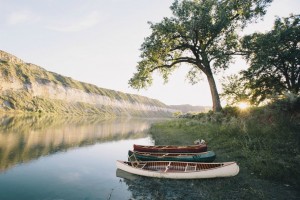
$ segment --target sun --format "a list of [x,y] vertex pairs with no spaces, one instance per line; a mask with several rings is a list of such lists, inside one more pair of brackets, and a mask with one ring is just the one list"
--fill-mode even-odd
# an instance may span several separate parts
[[249,106],[250,105],[246,102],[241,102],[239,103],[238,103],[237,107],[238,105],[239,109],[244,110],[248,108]]

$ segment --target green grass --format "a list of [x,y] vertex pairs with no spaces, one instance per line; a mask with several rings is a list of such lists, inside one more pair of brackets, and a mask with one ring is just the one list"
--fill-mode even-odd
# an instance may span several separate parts
[[254,109],[246,113],[239,113],[235,116],[231,114],[228,116],[227,112],[215,114],[211,113],[205,114],[201,114],[193,119],[179,119],[155,124],[150,128],[150,133],[157,145],[167,144],[182,145],[192,144],[195,139],[203,139],[207,141],[209,150],[215,151],[217,155],[217,161],[237,161],[242,171],[246,170],[248,174],[254,175],[256,178],[263,179],[293,186],[299,189],[300,183],[300,172],[299,168],[300,162],[300,121],[297,114],[288,111],[284,112],[270,107]]

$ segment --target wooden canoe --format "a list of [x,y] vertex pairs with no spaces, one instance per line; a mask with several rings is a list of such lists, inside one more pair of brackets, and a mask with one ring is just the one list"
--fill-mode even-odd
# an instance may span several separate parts
[[[129,158],[130,158],[134,156],[134,160],[147,161],[172,161],[191,162],[212,162],[216,159],[216,154],[212,151],[203,152],[199,153],[172,153],[152,152],[143,152],[133,151],[129,150],[128,153]],[[130,159],[129,159],[129,160],[133,161]]]
[[185,162],[160,161],[149,161],[139,162],[135,161],[131,162],[125,161],[121,161],[117,160],[117,168],[130,173],[142,176],[161,178],[176,179],[195,179],[210,178],[225,177],[229,177],[237,175],[239,171],[239,167],[236,162],[212,163]]
[[203,152],[207,151],[207,144],[203,143],[203,144],[192,145],[184,146],[166,145],[157,146],[153,146],[139,145],[135,144],[133,145],[133,149],[134,151],[145,152],[157,152],[176,153],[196,153]]

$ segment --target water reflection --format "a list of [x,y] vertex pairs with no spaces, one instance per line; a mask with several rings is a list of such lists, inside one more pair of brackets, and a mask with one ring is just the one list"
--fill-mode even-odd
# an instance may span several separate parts
[[163,179],[144,177],[132,174],[119,169],[117,169],[116,174],[117,177],[121,178],[121,183],[127,185],[128,189],[131,193],[133,199],[141,199],[145,200],[146,199],[150,200],[155,199],[210,199],[205,189],[207,189],[207,183],[203,185],[203,181],[195,180],[179,180]]
[[4,116],[0,117],[0,171],[6,170],[19,163],[28,162],[39,157],[55,153],[55,152],[64,151],[71,148],[105,142],[131,138],[141,138],[146,137],[146,131],[150,125],[149,120],[135,119],[124,119],[106,120],[104,121],[96,117],[89,117],[81,118],[77,117],[51,116],[27,116],[21,115],[23,116]]
[[[187,180],[165,179],[154,178],[138,176],[118,169],[116,172],[116,176],[120,178],[120,184],[126,185],[131,193],[131,198],[134,199],[152,200],[155,199],[194,199],[240,199],[238,195],[239,183],[237,177],[225,178],[209,179]],[[228,192],[230,194],[228,197]]]

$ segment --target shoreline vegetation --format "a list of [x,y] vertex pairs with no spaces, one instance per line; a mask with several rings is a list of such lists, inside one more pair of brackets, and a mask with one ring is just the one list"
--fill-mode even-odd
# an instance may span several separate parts
[[[246,190],[259,199],[264,199],[271,196],[266,196],[265,190],[271,191],[266,187],[261,187],[255,183],[257,179],[268,182],[270,187],[274,184],[279,186],[290,194],[294,194],[291,198],[299,196],[300,182],[300,173],[299,169],[300,161],[300,97],[292,99],[284,99],[278,100],[268,105],[261,107],[250,108],[242,111],[235,107],[225,107],[221,113],[212,113],[214,112],[181,115],[178,119],[153,124],[150,129],[150,134],[157,145],[169,144],[174,145],[187,145],[197,139],[204,139],[208,144],[208,149],[216,152],[217,157],[216,162],[235,161],[240,165],[241,171],[236,180],[246,184],[245,181],[248,182],[246,188],[241,187],[241,194]],[[275,193],[279,193],[279,191],[274,190]]]

